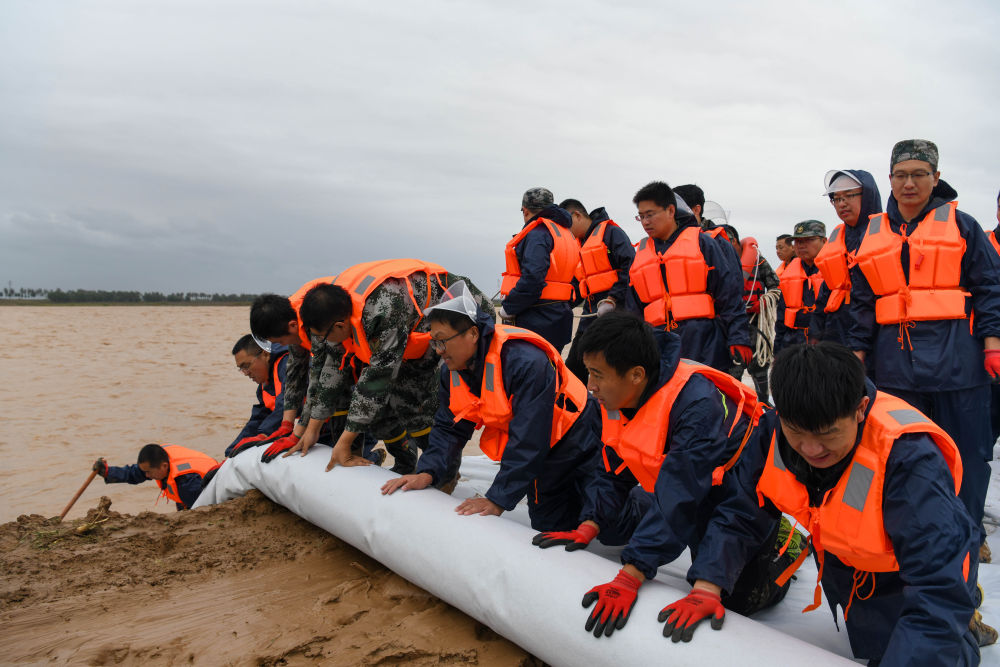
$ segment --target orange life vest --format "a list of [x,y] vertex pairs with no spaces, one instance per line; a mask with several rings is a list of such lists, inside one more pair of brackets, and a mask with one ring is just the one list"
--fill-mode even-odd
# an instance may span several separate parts
[[501,460],[508,440],[508,427],[512,417],[511,397],[507,396],[503,383],[501,360],[501,348],[510,340],[524,340],[536,346],[546,354],[556,371],[556,399],[549,445],[554,446],[566,433],[575,422],[586,405],[588,394],[586,387],[566,366],[561,356],[544,338],[529,330],[505,325],[495,325],[493,338],[485,355],[480,396],[475,396],[457,371],[450,372],[450,392],[449,407],[456,423],[464,419],[474,423],[477,430],[484,427],[479,445],[484,454],[495,461]]
[[177,503],[184,504],[179,495],[176,482],[178,476],[193,472],[202,477],[210,470],[218,465],[218,461],[207,455],[195,450],[175,445],[163,444],[162,446],[167,454],[169,462],[169,472],[167,478],[157,481],[163,496]]
[[723,227],[713,227],[715,228],[704,230],[702,232],[715,239],[716,239],[720,236],[729,243],[731,240]]
[[787,267],[791,260],[787,261],[789,262],[782,261],[779,265],[775,270],[776,275],[780,278]]
[[[344,347],[365,363],[370,363],[372,352],[362,325],[362,314],[368,296],[387,279],[394,278],[404,279],[412,302],[418,314],[418,318],[408,337],[403,360],[422,358],[427,351],[430,341],[430,332],[419,332],[415,330],[423,318],[423,311],[431,305],[431,279],[435,279],[443,288],[446,284],[446,269],[436,264],[414,259],[391,259],[364,263],[353,266],[336,276],[334,283],[349,292],[352,303],[352,314],[350,319],[352,338],[344,341]],[[427,292],[425,304],[418,303],[409,277],[415,273],[425,273],[427,277]]]
[[[756,487],[759,503],[763,506],[766,497],[780,510],[791,516],[808,531],[819,562],[819,576],[822,576],[824,554],[827,550],[848,566],[863,572],[887,572],[900,570],[892,544],[885,529],[883,515],[883,491],[887,462],[895,442],[902,434],[926,432],[940,449],[954,481],[956,496],[961,486],[962,472],[961,457],[954,443],[944,430],[903,400],[878,391],[875,400],[865,421],[861,439],[847,468],[834,488],[827,492],[819,508],[810,506],[808,491],[787,468],[777,446],[777,430],[772,437],[764,469]],[[804,611],[815,609],[820,603],[819,581],[817,581],[814,603]]]
[[[714,298],[707,293],[707,277],[710,270],[699,245],[700,229],[690,225],[684,228],[663,255],[656,251],[653,240],[648,237],[639,242],[634,260],[630,270],[630,281],[640,300],[645,304],[644,319],[654,326],[670,325],[674,329],[677,321],[699,318],[715,318]],[[664,273],[661,267],[665,269],[666,285],[663,278]]]
[[1000,255],[1000,242],[997,240],[995,232],[997,230],[993,230],[988,233],[988,237],[992,246],[993,246],[996,252]]
[[804,295],[807,282],[813,291],[814,301],[818,297],[823,278],[819,271],[807,276],[800,258],[796,257],[791,261],[781,275],[779,285],[785,305],[784,325],[792,329],[806,329],[795,325],[796,316],[799,311],[812,312],[816,306],[804,306]]
[[[764,410],[764,404],[759,402],[754,391],[725,373],[691,360],[682,358],[670,380],[652,395],[630,421],[617,410],[609,412],[602,407],[602,441],[616,452],[623,462],[613,473],[617,474],[627,466],[645,491],[652,493],[663,462],[667,455],[666,446],[671,407],[692,375],[699,374],[712,381],[721,393],[738,404],[730,425],[728,436],[732,435],[741,415],[747,415],[750,423],[735,454],[726,463],[713,470],[712,485],[721,485],[723,476],[736,462]],[[613,472],[605,452],[604,461],[606,470]]]
[[756,240],[752,237],[747,237],[741,240],[742,249],[741,262],[744,280],[744,295],[746,311],[755,313],[759,311],[759,299],[767,291],[760,274],[760,257]]
[[298,324],[299,345],[305,349],[311,351],[311,344],[308,333],[305,328],[299,314],[302,302],[305,296],[310,290],[319,285],[334,283],[335,276],[328,276],[310,281],[305,284],[289,297],[290,304],[297,316]]
[[850,295],[851,285],[849,268],[853,261],[853,254],[847,250],[845,240],[845,224],[840,224],[833,231],[828,241],[821,249],[813,261],[831,292],[826,306],[824,310],[829,313],[837,311],[843,304],[850,304]]
[[[906,224],[902,225],[901,234],[893,232],[886,213],[871,216],[868,228],[856,256],[856,262],[863,272],[877,298],[875,306],[876,321],[881,325],[931,320],[966,319],[966,297],[971,295],[960,287],[961,262],[967,247],[956,222],[957,202],[952,201],[934,209],[908,234]],[[901,262],[901,251],[904,243],[909,245],[909,281],[905,277]]]
[[545,278],[545,285],[539,298],[554,301],[568,301],[572,299],[573,291],[572,280],[580,260],[580,244],[570,230],[546,218],[536,218],[526,226],[506,244],[505,251],[506,269],[502,275],[501,294],[507,296],[521,277],[521,271],[515,248],[532,229],[543,224],[553,238],[554,246],[550,254],[549,266]]
[[277,396],[281,394],[282,390],[282,383],[279,376],[278,369],[278,365],[283,358],[289,353],[287,351],[279,356],[272,364],[271,373],[271,377],[273,381],[274,389],[274,393],[270,393],[262,387],[262,401],[267,408],[272,411],[275,409]]
[[575,275],[579,285],[580,296],[585,298],[591,295],[609,291],[618,281],[617,271],[612,267],[609,256],[609,250],[604,241],[604,235],[609,224],[617,227],[616,223],[609,220],[599,223],[583,245],[580,252],[580,261],[576,268]]

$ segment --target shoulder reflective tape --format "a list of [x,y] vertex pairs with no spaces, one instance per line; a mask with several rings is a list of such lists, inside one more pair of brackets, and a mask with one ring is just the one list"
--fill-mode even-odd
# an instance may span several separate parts
[[190,463],[182,463],[177,466],[177,471],[179,472],[191,469],[191,467],[192,467]]
[[645,249],[649,239],[648,237],[643,239],[639,242],[639,249],[641,250]]
[[863,511],[868,494],[874,475],[874,471],[860,463],[854,462],[851,468],[850,476],[843,495],[843,502],[846,504],[859,511]]
[[550,227],[551,231],[552,230],[556,237],[561,237],[561,233],[559,230],[559,225],[555,223],[553,223]]
[[869,223],[867,233],[870,235],[879,233],[881,229],[882,219],[883,221],[884,214],[871,217]]
[[494,363],[486,363],[484,366],[484,384],[486,391],[494,391]]
[[457,371],[450,371],[451,381],[451,385],[454,387],[459,387],[461,383],[460,377]]
[[950,216],[950,211],[951,209],[950,204],[945,204],[938,207],[934,210],[934,219],[937,221],[944,222],[949,220]]
[[368,274],[361,282],[355,290],[355,293],[360,295],[364,293],[367,289],[370,284],[375,280],[374,276]]
[[621,414],[620,416],[620,411],[616,410],[611,411],[607,411],[607,419],[616,421],[620,420]]
[[840,226],[836,227],[831,235],[830,240],[831,243],[836,242],[836,241],[839,236],[841,232]]
[[906,425],[918,423],[926,423],[930,421],[925,415],[914,409],[900,409],[887,411],[890,416],[901,425]]
[[772,440],[773,456],[773,464],[778,470],[786,471],[787,469],[780,454],[780,449],[777,444],[774,440]]

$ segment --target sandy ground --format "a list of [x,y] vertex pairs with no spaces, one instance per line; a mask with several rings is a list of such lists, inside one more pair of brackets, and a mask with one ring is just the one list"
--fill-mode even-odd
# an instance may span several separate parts
[[[256,386],[237,371],[229,350],[247,328],[246,307],[0,307],[0,337],[9,343],[0,350],[0,401],[6,407],[0,437],[0,522],[0,600],[0,663],[275,665],[312,664],[445,664],[534,665],[537,661],[484,626],[395,575],[365,555],[259,496],[197,511],[176,513],[171,503],[158,502],[154,483],[104,485],[99,478],[90,485],[62,525],[52,521],[90,472],[92,461],[103,455],[112,464],[134,463],[138,449],[148,441],[181,444],[220,457],[249,414]],[[87,519],[100,522],[85,536],[73,531]],[[98,511],[103,495],[112,500],[112,510]]]

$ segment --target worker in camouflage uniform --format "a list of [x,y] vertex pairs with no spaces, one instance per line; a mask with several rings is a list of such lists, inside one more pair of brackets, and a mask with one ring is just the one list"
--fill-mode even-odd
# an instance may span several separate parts
[[[422,308],[439,300],[447,286],[463,278],[433,264],[411,260],[385,260],[350,267],[331,283],[316,284],[304,295],[299,312],[300,325],[311,337],[312,357],[298,438],[287,447],[289,453],[307,451],[315,443],[321,424],[346,408],[345,426],[335,445],[330,465],[366,465],[370,462],[352,454],[352,446],[359,433],[368,433],[384,442],[397,461],[392,470],[405,474],[415,469],[417,449],[425,447],[437,404],[436,380],[438,359],[429,346],[428,324],[423,320]],[[494,308],[487,297],[470,285],[478,305],[492,316]]]

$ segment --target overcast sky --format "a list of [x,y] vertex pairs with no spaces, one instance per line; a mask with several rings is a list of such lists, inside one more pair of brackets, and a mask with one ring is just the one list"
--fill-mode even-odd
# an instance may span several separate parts
[[836,221],[831,205],[821,195],[823,174],[833,168],[861,168],[874,172],[885,202],[890,149],[898,139],[920,137],[938,142],[942,175],[959,193],[960,207],[991,229],[1000,185],[1000,4],[994,1],[692,2],[670,8],[661,1],[485,2],[134,0],[75,1],[3,0],[0,4],[0,283],[26,287],[289,293],[305,282],[361,261],[410,256],[437,262],[493,293],[499,286],[504,244],[521,226],[520,195],[539,184],[591,207],[604,205],[636,242],[642,235],[630,197],[648,180],[698,184],[727,210],[739,232],[759,238],[773,261],[773,238],[804,218]]

